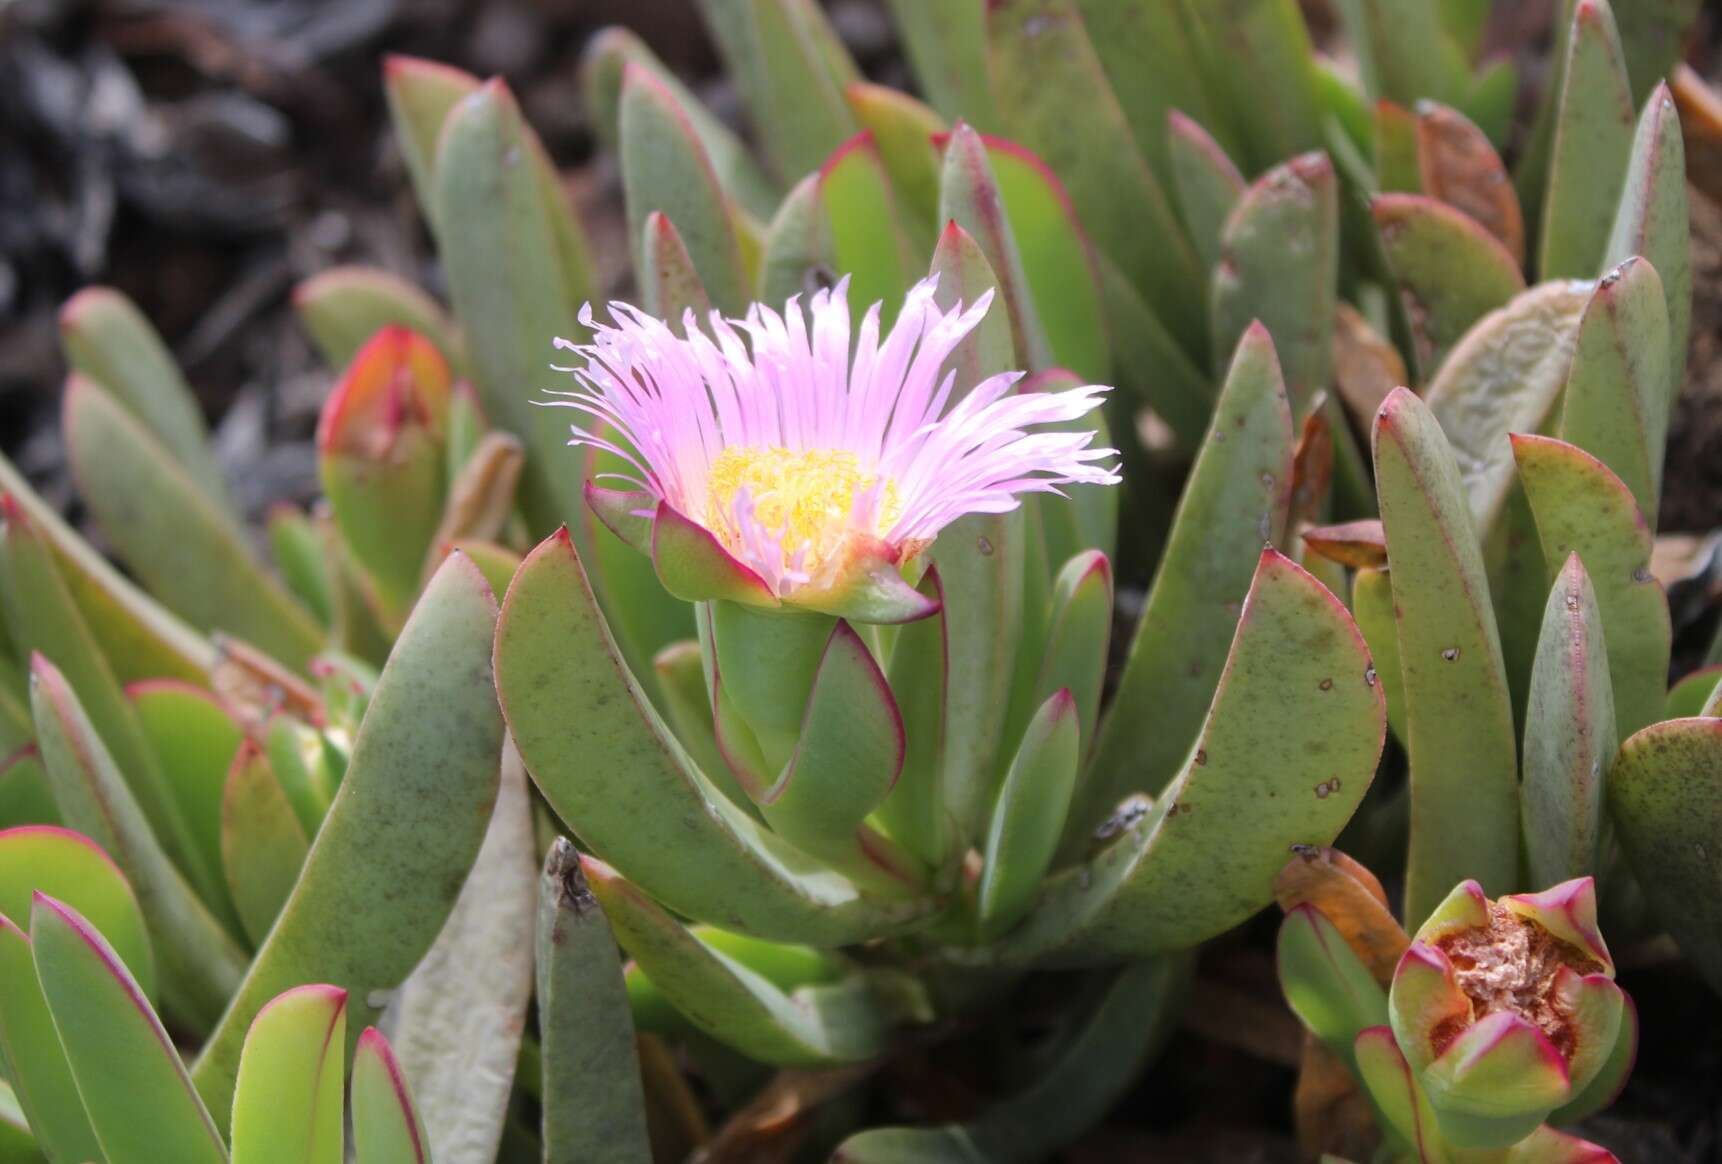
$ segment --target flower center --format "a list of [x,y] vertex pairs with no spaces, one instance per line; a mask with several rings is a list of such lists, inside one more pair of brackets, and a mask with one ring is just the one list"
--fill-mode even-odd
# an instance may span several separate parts
[[1473,1022],[1497,1010],[1511,1010],[1540,1028],[1570,1061],[1574,1040],[1572,1026],[1557,1004],[1554,987],[1555,977],[1564,966],[1584,975],[1599,970],[1601,965],[1530,919],[1519,917],[1497,903],[1489,903],[1489,924],[1464,930],[1437,943],[1452,962],[1460,989],[1471,999]]
[[878,491],[870,513],[861,513],[862,532],[876,535],[892,527],[903,510],[894,483],[863,472],[858,456],[849,451],[832,449],[790,450],[785,447],[726,447],[709,469],[707,525],[729,549],[736,549],[742,537],[734,519],[734,501],[744,488],[752,502],[755,523],[781,542],[788,556],[805,547],[804,569],[813,573],[823,560],[838,549],[846,535],[856,528],[856,501],[870,490]]

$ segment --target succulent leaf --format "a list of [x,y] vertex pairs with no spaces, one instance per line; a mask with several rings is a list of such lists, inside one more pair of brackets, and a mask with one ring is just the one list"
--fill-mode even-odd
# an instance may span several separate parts
[[1070,821],[1075,829],[1090,830],[1125,793],[1139,789],[1156,795],[1181,766],[1214,692],[1224,661],[1219,649],[1235,626],[1263,545],[1282,541],[1291,491],[1293,424],[1273,344],[1264,328],[1248,331],[1239,344],[1204,445],[1186,485],[1168,543],[1128,653],[1116,694],[1100,726],[1094,757]]
[[1527,868],[1532,883],[1549,884],[1596,872],[1601,835],[1603,778],[1618,745],[1607,648],[1595,590],[1577,553],[1570,554],[1550,591],[1531,679],[1524,732],[1523,775],[1520,792]]
[[76,374],[67,381],[63,403],[63,420],[70,463],[83,498],[121,558],[163,603],[194,624],[239,636],[297,668],[322,646],[322,630],[315,620],[254,557],[236,518],[199,488],[175,453],[96,383]]
[[237,944],[176,868],[151,829],[136,798],[63,674],[38,655],[34,660],[32,702],[42,758],[60,811],[67,824],[88,836],[112,856],[134,888],[158,955],[164,1001],[176,1017],[198,1026],[213,1021],[244,968],[245,959]]
[[[30,938],[6,914],[0,913],[0,1056],[14,1100],[36,1145],[36,1154],[21,1160],[39,1159],[44,1152],[59,1160],[101,1160],[101,1150],[73,1077],[36,974]],[[19,914],[28,922],[28,911]]]
[[623,184],[636,273],[648,270],[643,244],[647,215],[660,211],[675,224],[703,286],[717,308],[732,316],[742,312],[749,300],[747,276],[735,230],[734,213],[689,118],[665,83],[644,65],[624,65],[619,102],[619,137]]
[[495,643],[498,687],[511,731],[533,779],[551,806],[593,850],[677,913],[761,936],[833,946],[888,931],[925,911],[925,903],[877,904],[861,896],[849,881],[810,862],[733,806],[694,766],[668,732],[618,655],[570,539],[564,533],[549,538],[526,557],[509,590]]
[[166,1158],[191,1164],[226,1164],[227,1154],[214,1121],[196,1093],[169,1036],[119,956],[100,934],[69,906],[37,892],[30,917],[30,946],[47,1005],[105,1159],[113,1164],[146,1164]]
[[343,1106],[347,993],[337,987],[316,984],[290,988],[260,1010],[247,1033],[239,1068],[231,1126],[233,1164],[340,1164],[343,1158]]
[[1422,393],[1456,456],[1476,535],[1486,542],[1511,493],[1515,473],[1508,433],[1541,431],[1559,400],[1570,366],[1580,318],[1596,286],[1589,282],[1567,281],[1536,285],[1484,317],[1458,343]]
[[957,0],[951,3],[928,4],[920,0],[889,0],[892,17],[917,81],[933,107],[948,121],[965,120],[985,132],[997,132],[999,120],[988,75],[987,15],[984,0]]
[[1513,256],[1475,220],[1442,200],[1418,194],[1383,194],[1373,201],[1372,210],[1387,259],[1392,268],[1416,344],[1416,364],[1425,378],[1434,377],[1453,349],[1485,314],[1504,306],[1525,289],[1524,279]]
[[1714,989],[1722,989],[1722,897],[1712,887],[1722,881],[1722,852],[1715,839],[1722,824],[1722,720],[1708,717],[1672,720],[1651,725],[1625,740],[1610,770],[1607,794],[1611,817],[1632,870],[1654,913]]
[[1636,111],[1613,13],[1607,0],[1579,0],[1571,8],[1541,221],[1538,272],[1543,279],[1590,277],[1601,268],[1627,173],[1626,162],[1632,148]]
[[58,825],[62,823],[35,743],[24,743],[0,761],[0,828],[11,828],[29,825]]
[[[1117,833],[1092,859],[1049,878],[1027,919],[986,956],[1011,962],[1030,959],[1060,962],[1185,948],[1236,924],[1272,898],[1274,879],[1292,846],[1330,844],[1368,788],[1385,734],[1385,709],[1362,641],[1343,606],[1305,571],[1272,548],[1263,551],[1208,715],[1177,776],[1147,811],[1137,809],[1120,818]],[[1222,844],[1231,855],[1221,871],[1213,856]],[[1265,767],[1256,758],[1270,750],[1280,761]]]
[[359,1037],[353,1060],[350,1106],[356,1164],[431,1164],[428,1140],[407,1081],[385,1037],[374,1027],[367,1027]]
[[309,848],[306,831],[295,814],[262,751],[249,742],[239,749],[228,769],[220,805],[220,843],[229,894],[252,946],[261,945],[296,883]]
[[613,1159],[619,1164],[651,1164],[646,1111],[628,996],[610,924],[580,869],[580,857],[570,842],[560,837],[553,843],[539,883],[536,928],[537,992],[544,1075],[542,1127],[546,1164],[572,1164],[596,1158]]
[[[1235,164],[1204,126],[1175,108],[1167,117],[1168,163],[1178,207],[1203,269],[1211,272],[1222,258],[1221,239],[1225,223],[1248,186]],[[1144,6],[1140,11],[1152,11],[1151,6]]]
[[1051,866],[1073,794],[1081,758],[1081,720],[1076,701],[1068,688],[1060,688],[1047,698],[1028,723],[1000,789],[985,840],[976,909],[983,932],[1003,932],[1027,910],[1036,887]]
[[1305,904],[1292,909],[1280,926],[1276,949],[1278,979],[1289,1007],[1302,1023],[1344,1058],[1350,1059],[1354,1042],[1363,1029],[1387,1022],[1387,993],[1333,923],[1316,906]]
[[1547,562],[1564,563],[1568,554],[1578,553],[1593,581],[1607,647],[1615,717],[1623,737],[1658,719],[1665,695],[1671,638],[1670,615],[1662,584],[1650,573],[1651,534],[1628,489],[1605,465],[1580,449],[1553,438],[1515,434],[1511,442],[1525,492],[1535,517]]
[[[198,1089],[215,1110],[227,1111],[246,1027],[266,1002],[288,986],[323,980],[348,990],[355,1027],[370,1017],[425,953],[446,919],[479,847],[496,793],[502,736],[489,660],[496,615],[495,599],[477,569],[460,557],[451,557],[432,579],[411,614],[371,699],[342,782],[291,894],[194,1067]],[[368,906],[383,896],[391,905],[385,912]]]
[[412,1079],[432,1155],[445,1164],[491,1164],[504,1134],[532,984],[532,940],[538,888],[528,783],[518,753],[505,742],[498,791],[484,840],[440,934],[389,1002],[392,1046],[401,1070]]
[[59,327],[68,363],[75,372],[100,385],[168,450],[171,458],[195,484],[198,491],[224,513],[231,513],[224,476],[210,448],[207,429],[197,400],[162,339],[132,301],[113,288],[90,287],[69,299],[60,311]]
[[[1410,771],[1413,828],[1407,875],[1407,922],[1421,922],[1451,884],[1470,873],[1498,891],[1517,877],[1518,843],[1516,751],[1514,722],[1502,656],[1480,550],[1466,508],[1457,464],[1433,412],[1406,389],[1397,389],[1382,406],[1374,425],[1373,444],[1396,616]],[[1453,733],[1454,716],[1463,715],[1468,731]]]
[[385,327],[403,327],[433,342],[452,368],[461,369],[459,334],[443,306],[414,283],[386,270],[357,266],[328,268],[296,285],[292,295],[293,308],[328,366],[346,368],[369,339]]
[[47,541],[23,513],[0,496],[0,598],[10,639],[23,659],[42,655],[56,660],[87,709],[89,720],[169,858],[203,891],[219,898],[219,876],[199,847],[187,812],[157,759],[135,708],[127,699],[92,627],[86,622],[64,582]]
[[1098,247],[1112,256],[1158,318],[1199,358],[1204,351],[1203,305],[1187,293],[1200,276],[1196,254],[1177,219],[1162,185],[1134,145],[1127,121],[1084,29],[1075,0],[1002,0],[989,6],[987,14],[990,71],[1003,123],[1010,137],[1036,153],[1061,177],[1082,220]]
[[865,981],[857,975],[831,985],[812,985],[788,994],[754,971],[704,943],[613,870],[593,858],[581,858],[582,869],[622,945],[656,987],[695,1027],[755,1059],[778,1065],[823,1066],[863,1060],[878,1054],[884,1044],[887,1018]]

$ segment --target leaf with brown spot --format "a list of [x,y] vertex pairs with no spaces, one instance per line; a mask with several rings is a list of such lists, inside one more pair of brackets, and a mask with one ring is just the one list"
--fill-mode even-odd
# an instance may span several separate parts
[[1525,256],[1525,232],[1522,212],[1514,189],[1501,158],[1482,131],[1459,111],[1432,102],[1421,104],[1417,111],[1416,148],[1422,191],[1464,212],[1486,228],[1522,267]]

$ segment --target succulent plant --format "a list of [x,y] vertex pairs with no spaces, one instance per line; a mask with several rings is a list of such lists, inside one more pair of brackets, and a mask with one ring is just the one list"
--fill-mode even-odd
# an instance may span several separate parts
[[[1668,605],[1647,563],[1690,311],[1681,133],[1660,77],[1694,5],[1569,5],[1547,104],[1512,177],[1501,157],[1514,79],[1479,59],[1481,4],[1342,2],[1360,80],[1315,56],[1295,0],[1163,4],[1060,0],[892,4],[929,103],[863,82],[813,0],[704,0],[701,8],[753,116],[760,159],[627,32],[595,38],[583,78],[599,132],[617,152],[639,305],[601,309],[590,249],[549,158],[504,84],[405,57],[386,63],[388,103],[451,302],[378,270],[335,268],[300,285],[294,305],[338,378],[316,434],[323,503],[271,515],[268,569],[231,504],[185,382],[147,321],[118,293],[92,288],[65,307],[67,449],[88,511],[128,573],[119,573],[0,460],[0,968],[1,1154],[130,1161],[169,1141],[189,1159],[337,1158],[341,1071],[350,1048],[358,1160],[667,1159],[694,1103],[660,1039],[770,1067],[856,1069],[1045,968],[1078,968],[1065,1037],[1036,1082],[963,1125],[856,1131],[838,1160],[1037,1160],[1102,1116],[1176,1022],[1195,949],[1280,897],[1282,978],[1292,1007],[1373,1100],[1392,1149],[1412,1160],[1580,1161],[1601,1151],[1543,1126],[1602,1106],[1627,1072],[1634,1028],[1594,916],[1631,935],[1639,896],[1721,989],[1722,742],[1714,715],[1668,718]],[[1411,945],[1372,878],[1344,881],[1348,909],[1286,891],[1286,876],[1343,830],[1404,872]],[[1461,961],[1511,940],[1536,953],[1538,979],[1500,1010]],[[1153,573],[1130,643],[1113,652],[1120,576]],[[101,1064],[113,1039],[135,1050],[124,1072]],[[1371,792],[1389,729],[1403,749]],[[197,1058],[181,1066],[154,1007]]]
[[1587,876],[1539,892],[1487,899],[1475,881],[1462,882],[1410,939],[1391,919],[1374,879],[1338,854],[1296,858],[1280,881],[1280,897],[1288,909],[1278,937],[1278,964],[1282,988],[1294,1013],[1370,1101],[1377,1127],[1393,1158],[1412,1160],[1604,1161],[1614,1156],[1545,1125],[1572,1123],[1610,1103],[1631,1069],[1639,1030],[1631,1001],[1614,982],[1614,965],[1597,927],[1595,887]]

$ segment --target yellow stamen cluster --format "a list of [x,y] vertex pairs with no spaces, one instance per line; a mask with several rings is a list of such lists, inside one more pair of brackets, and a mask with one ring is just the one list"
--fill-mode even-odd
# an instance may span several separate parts
[[[709,467],[707,527],[728,547],[735,549],[740,540],[730,516],[736,494],[745,487],[752,500],[757,521],[781,540],[788,556],[806,544],[805,568],[812,572],[840,546],[848,532],[856,498],[879,483],[877,477],[864,474],[858,456],[845,450],[818,449],[796,452],[784,447],[727,447]],[[880,534],[890,529],[902,512],[894,484],[887,480],[880,491],[875,529],[863,532]]]

